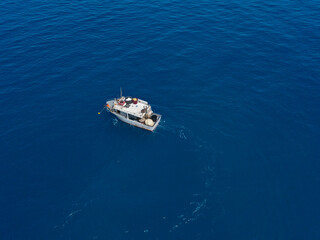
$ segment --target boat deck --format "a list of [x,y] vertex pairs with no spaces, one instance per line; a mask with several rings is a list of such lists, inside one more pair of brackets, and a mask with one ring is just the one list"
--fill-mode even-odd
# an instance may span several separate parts
[[137,104],[132,104],[134,103],[128,104],[126,103],[124,106],[120,105],[115,102],[114,105],[114,110],[118,110],[135,116],[141,118],[144,116],[145,112],[142,112],[143,109],[148,108],[150,107],[147,102],[139,100],[138,100]]
[[[137,103],[136,104],[132,103],[126,103],[122,105],[120,99],[113,99],[115,100],[110,100],[106,102],[107,104],[106,106],[110,113],[114,114],[117,118],[124,122],[137,127],[142,128],[146,130],[153,131],[157,128],[161,119],[161,115],[156,113],[152,112],[151,107],[146,101],[142,100],[139,99]],[[154,121],[154,125],[152,126],[147,125],[145,122],[140,122],[139,120],[145,118],[147,113],[151,116],[146,118],[153,118],[155,115],[156,119],[151,119]]]

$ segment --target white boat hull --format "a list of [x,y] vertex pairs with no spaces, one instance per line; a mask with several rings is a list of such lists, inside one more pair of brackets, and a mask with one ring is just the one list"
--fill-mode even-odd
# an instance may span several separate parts
[[113,114],[120,120],[131,125],[145,129],[145,130],[154,131],[157,127],[161,119],[161,115],[159,115],[157,122],[151,127],[152,126],[148,126],[142,123],[136,122],[138,121],[131,120],[120,115],[115,113],[111,113]]
[[[113,114],[120,120],[131,125],[153,132],[157,127],[158,126],[161,119],[161,115],[160,114],[152,113],[157,116],[157,120],[153,126],[152,127],[134,120],[132,120],[128,118],[113,111],[108,110],[110,111],[109,112]],[[107,104],[110,104],[108,105],[113,106],[114,102],[112,101],[108,101]]]

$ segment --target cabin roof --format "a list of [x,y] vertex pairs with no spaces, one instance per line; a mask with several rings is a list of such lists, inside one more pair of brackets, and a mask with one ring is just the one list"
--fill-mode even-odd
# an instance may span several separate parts
[[137,104],[130,103],[132,104],[126,104],[123,106],[120,105],[115,102],[114,109],[117,110],[133,115],[141,118],[145,116],[143,115],[146,114],[141,112],[145,107],[150,108],[150,107],[147,102],[140,100],[139,99]]

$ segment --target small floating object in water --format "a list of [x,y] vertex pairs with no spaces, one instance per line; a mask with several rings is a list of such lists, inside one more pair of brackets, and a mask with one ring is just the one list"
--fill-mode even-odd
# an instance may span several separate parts
[[150,231],[147,229],[143,231],[145,232],[143,233],[148,233]]

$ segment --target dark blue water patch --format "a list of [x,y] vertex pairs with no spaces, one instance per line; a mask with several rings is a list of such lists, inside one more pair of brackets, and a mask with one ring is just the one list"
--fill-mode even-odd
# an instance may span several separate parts
[[[0,233],[3,239],[247,239],[319,239],[319,160],[318,146],[320,141],[319,82],[319,6],[314,2],[291,2],[235,1],[228,2],[190,1],[140,2],[128,1],[118,2],[86,1],[53,2],[48,1],[16,2],[3,1],[0,5],[0,141],[0,206]],[[97,115],[106,99],[118,96],[120,86],[125,94],[141,98],[150,102],[154,111],[163,115],[162,122],[153,134],[125,124],[106,113]]]

